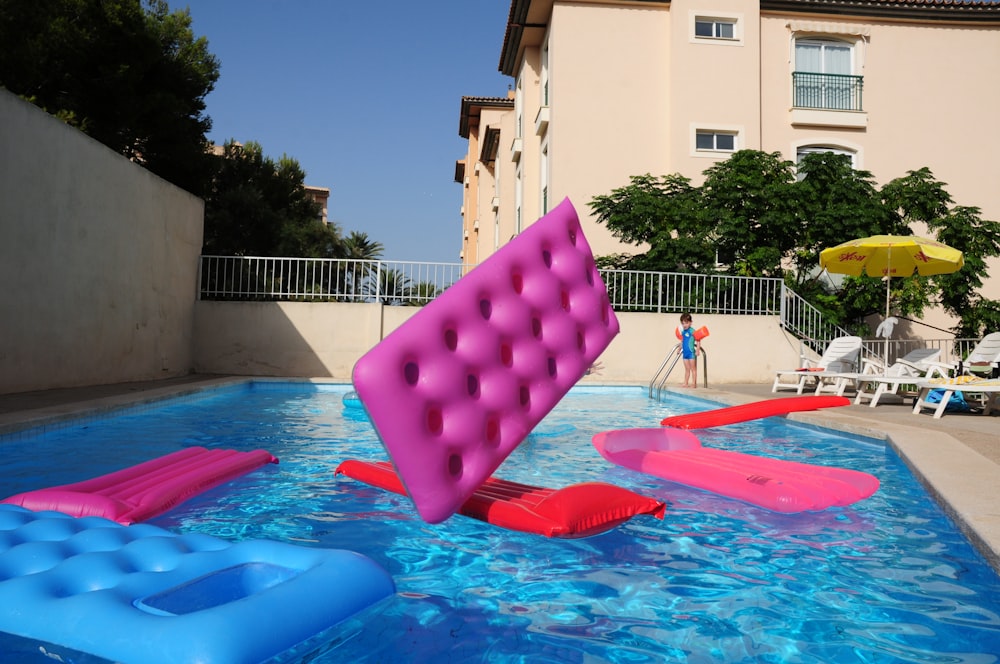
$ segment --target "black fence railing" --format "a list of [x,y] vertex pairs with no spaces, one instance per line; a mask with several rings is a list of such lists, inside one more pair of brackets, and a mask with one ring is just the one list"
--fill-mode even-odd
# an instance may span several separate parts
[[863,76],[801,72],[793,72],[793,107],[799,108],[847,111],[862,111]]

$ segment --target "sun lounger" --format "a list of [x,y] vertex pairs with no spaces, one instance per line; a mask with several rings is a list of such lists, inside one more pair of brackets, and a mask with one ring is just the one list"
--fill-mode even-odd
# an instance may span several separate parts
[[[937,379],[918,382],[917,386],[919,390],[913,410],[913,414],[919,414],[925,409],[934,409],[934,419],[940,418],[944,413],[954,393],[982,395],[983,408],[982,414],[989,415],[996,408],[1000,408],[1000,380],[967,379],[970,377],[959,377],[954,379]],[[940,400],[935,402],[928,399],[931,391],[939,389],[943,391]]]
[[856,370],[863,340],[857,336],[845,336],[832,339],[821,357],[816,361],[805,360],[805,366],[795,369],[777,371],[771,392],[777,392],[784,389],[792,389],[801,395],[809,383],[815,382],[815,394],[818,395],[825,391],[836,392],[838,396],[843,396],[843,391],[837,379],[842,375]]
[[[884,394],[900,394],[900,390],[903,386],[916,385],[917,381],[932,378],[936,375],[944,377],[936,361],[940,354],[940,349],[928,348],[918,348],[898,359],[886,369],[879,360],[864,360],[861,374],[843,374],[837,379],[841,384],[838,394],[842,394],[849,383],[855,383],[857,391],[854,404],[861,404],[868,400],[870,407],[876,407]],[[910,392],[905,396],[916,396],[916,392]]]

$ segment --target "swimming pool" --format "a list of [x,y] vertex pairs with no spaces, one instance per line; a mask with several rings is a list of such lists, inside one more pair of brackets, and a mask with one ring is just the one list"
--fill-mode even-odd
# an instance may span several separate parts
[[[87,478],[193,445],[270,450],[281,462],[197,497],[148,523],[177,531],[202,532],[233,540],[259,538],[359,551],[383,565],[396,580],[398,596],[299,648],[289,661],[331,662],[997,662],[1000,651],[1000,579],[930,498],[896,455],[879,442],[842,436],[773,418],[698,432],[706,446],[864,470],[881,478],[876,495],[851,507],[784,516],[614,466],[603,460],[590,443],[591,435],[609,429],[654,425],[665,416],[705,409],[706,403],[678,396],[664,403],[651,402],[642,388],[574,388],[496,473],[503,478],[552,488],[583,481],[606,481],[669,502],[665,521],[641,516],[604,535],[580,540],[555,540],[503,530],[459,515],[435,526],[421,522],[409,500],[332,473],[345,458],[382,459],[386,456],[368,421],[345,412],[341,400],[350,387],[260,381],[34,433],[2,437],[6,468],[0,486],[3,495]],[[6,637],[0,648],[25,662],[52,661],[38,650],[49,646]]]

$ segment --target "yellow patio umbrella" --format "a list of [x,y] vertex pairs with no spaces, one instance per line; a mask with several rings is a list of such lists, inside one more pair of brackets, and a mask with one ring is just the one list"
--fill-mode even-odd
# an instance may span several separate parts
[[[830,272],[855,276],[863,274],[874,277],[883,277],[886,282],[886,306],[885,319],[888,320],[890,311],[890,283],[892,277],[908,277],[915,273],[923,276],[949,274],[958,271],[964,264],[963,252],[931,239],[917,236],[877,235],[849,241],[822,251],[820,255],[820,265]],[[891,324],[885,335],[885,363],[888,367],[888,350]]]

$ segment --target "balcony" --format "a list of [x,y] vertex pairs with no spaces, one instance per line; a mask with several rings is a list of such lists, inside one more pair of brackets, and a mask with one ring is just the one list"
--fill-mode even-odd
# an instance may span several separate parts
[[514,139],[513,139],[511,147],[511,158],[514,163],[518,163],[520,160],[523,147],[523,139],[519,137]]
[[863,77],[850,75],[812,73],[807,72],[792,72],[793,94],[792,125],[834,126],[852,128],[866,128],[868,115],[864,112],[862,103]]
[[546,133],[550,117],[550,110],[548,106],[543,106],[539,108],[535,121],[535,132],[537,136],[542,136]]

